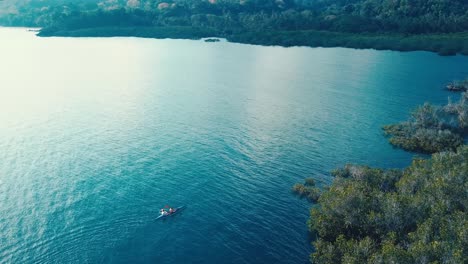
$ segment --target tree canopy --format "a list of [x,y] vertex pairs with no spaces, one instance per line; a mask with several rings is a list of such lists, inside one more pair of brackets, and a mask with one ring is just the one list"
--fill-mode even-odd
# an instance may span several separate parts
[[226,38],[230,41],[255,44],[291,46],[295,45],[333,47],[340,46],[359,48],[392,49],[405,51],[410,50],[420,50],[435,51],[443,55],[468,54],[468,0],[292,0],[99,0],[82,0],[78,1],[66,0],[5,0],[0,2],[0,25],[42,27],[41,36],[126,36],[192,38],[213,36]]
[[389,140],[391,144],[409,151],[428,153],[434,153],[449,150],[454,150],[464,143],[464,137],[468,136],[468,93],[463,93],[458,102],[450,102],[444,106],[434,106],[427,103],[413,111],[409,120],[398,124],[384,126],[385,133],[390,137]]
[[319,205],[311,208],[310,230],[318,235],[318,239],[314,242],[315,251],[312,255],[313,263],[468,263],[468,257],[468,198],[466,190],[468,189],[468,146],[461,146],[456,152],[444,152],[435,154],[429,160],[415,159],[411,166],[404,170],[385,170],[366,167],[349,165],[334,172],[335,178],[330,188],[324,190],[318,201]]
[[109,16],[114,16],[115,22],[111,25],[116,26],[118,19],[122,19],[122,13],[127,14],[126,19],[130,19],[135,13],[142,17],[139,21],[125,22],[134,25],[141,25],[141,20],[145,20],[144,24],[157,25],[165,24],[179,26],[185,25],[200,26],[231,27],[284,30],[324,30],[340,32],[391,32],[415,34],[428,33],[436,33],[463,32],[468,30],[468,0],[307,0],[298,1],[288,0],[124,0],[103,0],[99,1],[87,0],[73,1],[69,0],[47,1],[33,0],[29,1],[21,0],[5,0],[0,3],[0,22],[4,24],[20,24],[44,27],[58,22],[63,23],[65,18],[76,19],[86,17],[91,12],[99,12],[94,14],[102,16],[104,11],[110,13],[101,18],[109,22]]

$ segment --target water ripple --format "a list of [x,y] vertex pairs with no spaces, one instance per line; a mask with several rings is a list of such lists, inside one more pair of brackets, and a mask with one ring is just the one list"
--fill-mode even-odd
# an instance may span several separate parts
[[[465,57],[441,57],[427,53],[397,53],[366,50],[263,47],[225,43],[214,45],[189,40],[146,40],[133,38],[91,39],[56,38],[40,39],[22,29],[1,29],[0,36],[5,49],[0,49],[0,68],[5,74],[0,82],[0,263],[306,263],[311,250],[307,234],[308,203],[291,195],[290,186],[306,177],[314,177],[320,186],[331,182],[330,169],[352,162],[388,167],[401,167],[410,163],[411,155],[388,146],[379,128],[383,124],[404,119],[410,109],[426,100],[437,102],[448,95],[439,88],[445,81],[467,76],[468,63]],[[156,220],[158,209],[167,204],[188,206],[183,212],[163,220]],[[16,43],[23,43],[23,49],[16,48]]]

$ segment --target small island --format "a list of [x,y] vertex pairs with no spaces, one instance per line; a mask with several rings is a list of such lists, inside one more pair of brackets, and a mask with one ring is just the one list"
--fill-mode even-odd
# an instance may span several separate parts
[[220,42],[220,39],[216,38],[207,38],[209,39],[204,39],[205,42]]

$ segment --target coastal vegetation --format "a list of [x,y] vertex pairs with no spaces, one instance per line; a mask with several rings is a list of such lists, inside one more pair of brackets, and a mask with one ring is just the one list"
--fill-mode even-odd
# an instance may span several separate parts
[[316,204],[311,210],[308,228],[315,238],[313,242],[314,251],[311,255],[311,262],[317,263],[468,263],[468,193],[468,145],[463,143],[468,135],[468,93],[462,93],[458,102],[449,102],[444,106],[434,106],[427,103],[413,111],[408,121],[384,127],[384,131],[390,138],[390,143],[405,150],[426,153],[433,153],[430,159],[415,158],[410,166],[404,169],[383,169],[357,165],[348,165],[332,172],[333,182],[325,188],[317,189],[313,184],[313,179],[307,179],[305,183],[293,185],[293,192],[301,197],[307,197],[309,201]]
[[415,159],[411,166],[403,170],[385,170],[359,166],[348,165],[337,173],[331,186],[323,192],[318,200],[318,206],[311,208],[311,217],[308,223],[310,230],[318,235],[318,239],[313,242],[315,251],[312,255],[313,263],[467,263],[468,227],[467,209],[468,199],[466,191],[468,187],[468,146],[461,146],[456,152],[444,152],[435,154],[429,160]]
[[317,187],[316,186],[315,180],[312,178],[306,178],[303,184],[298,183],[293,186],[292,190],[294,194],[298,195],[298,197],[302,198],[306,198],[308,201],[313,202],[317,202],[319,198],[321,193],[321,189]]
[[454,150],[464,143],[464,137],[468,136],[468,93],[463,93],[459,101],[454,103],[450,101],[446,106],[434,106],[427,103],[413,111],[408,121],[397,124],[389,125],[383,127],[385,133],[389,138],[389,142],[393,145],[409,151],[424,153],[433,153],[450,150]]
[[464,92],[468,91],[468,78],[462,81],[454,81],[450,83],[446,86],[447,90],[457,92]]
[[54,2],[34,0],[28,1],[6,0],[0,3],[1,10],[7,10],[0,13],[0,24],[43,27],[40,36],[134,36],[158,38],[184,38],[195,39],[207,37],[222,37],[234,42],[258,44],[262,45],[343,47],[362,48],[389,49],[405,51],[416,50],[434,51],[444,55],[468,54],[468,5],[465,0],[396,1],[388,0],[358,0],[348,1],[326,0],[317,1],[305,0],[300,1],[284,0],[208,0],[204,1],[182,0],[159,1],[153,0],[110,0],[98,1],[86,0],[76,1],[62,0]]

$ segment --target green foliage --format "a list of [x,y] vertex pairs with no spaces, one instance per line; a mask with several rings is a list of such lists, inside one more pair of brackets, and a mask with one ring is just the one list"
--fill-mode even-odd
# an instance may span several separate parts
[[425,153],[434,153],[442,151],[451,150],[455,149],[463,143],[463,138],[459,135],[454,133],[447,129],[443,130],[433,129],[417,128],[417,129],[409,125],[391,125],[384,127],[385,133],[393,136],[388,140],[392,145],[411,151]]
[[315,180],[311,178],[306,178],[304,184],[295,184],[292,189],[293,193],[297,195],[301,198],[305,198],[309,201],[311,202],[315,202],[319,199],[321,192],[320,188],[315,187]]
[[374,169],[368,167],[348,165],[344,168],[334,172],[335,180],[328,190],[324,191],[318,201],[319,206],[311,209],[310,230],[318,234],[318,239],[313,243],[316,250],[312,257],[313,262],[318,263],[466,263],[468,259],[468,219],[467,215],[468,203],[467,188],[468,190],[468,146],[464,145],[455,152],[446,152],[435,154],[428,160],[415,160],[411,166],[403,171]]
[[305,186],[309,186],[312,187],[316,185],[315,180],[312,178],[307,178],[303,181],[305,181]]
[[[148,0],[128,1],[118,0],[97,2],[90,0],[73,1],[69,0],[47,1],[34,0],[28,1],[5,0],[0,6],[0,20],[0,25],[33,26],[44,28],[40,35],[47,36],[128,36],[126,35],[158,37],[159,33],[149,35],[150,27],[158,28],[154,31],[161,32],[161,27],[168,27],[168,34],[175,28],[196,29],[213,32],[211,36],[222,37],[234,42],[266,45],[328,47],[338,47],[388,49],[405,51],[418,50],[434,51],[442,55],[468,54],[468,6],[465,0],[394,1],[390,0],[313,0],[296,1],[288,0],[213,0],[214,2],[194,0],[178,0],[164,1]],[[178,39],[182,35],[176,29],[173,37]],[[203,34],[195,33],[191,38]]]
[[[248,31],[226,36],[229,41],[235,42],[265,45],[296,46],[325,47],[345,47],[363,49],[368,49],[409,51],[422,50],[436,52],[445,55],[453,55],[457,53],[468,54],[468,33],[441,34],[423,35],[408,35],[381,33],[356,34],[336,32],[310,30],[290,31],[282,31],[265,30],[261,31]],[[444,49],[449,49],[453,52],[447,53]]]
[[114,27],[84,28],[71,31],[65,30],[60,30],[49,32],[50,28],[42,30],[38,35],[43,37],[52,36],[80,37],[85,36],[93,37],[128,36],[134,36],[144,38],[158,38],[162,39],[166,38],[179,39],[197,39],[209,37],[214,35],[213,31],[208,28],[187,27],[173,26],[168,26],[166,27]]
[[454,150],[464,143],[464,139],[468,134],[468,93],[463,93],[458,103],[449,102],[445,107],[437,107],[427,104],[416,109],[411,115],[408,121],[397,124],[384,126],[383,129],[386,135],[390,137],[389,141],[392,145],[411,151],[426,153],[433,153],[450,150]]
[[449,99],[449,102],[443,109],[444,112],[453,116],[456,116],[457,122],[460,129],[464,131],[464,135],[466,135],[468,127],[468,93],[464,92],[466,93],[462,93],[460,100],[456,103],[452,103]]

